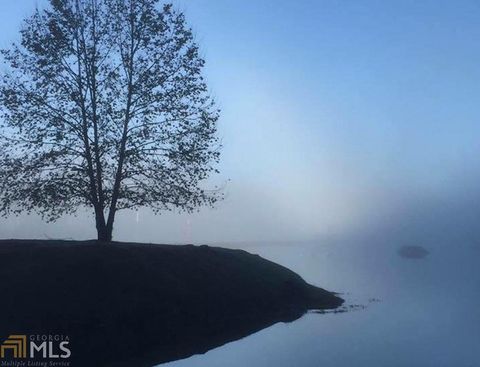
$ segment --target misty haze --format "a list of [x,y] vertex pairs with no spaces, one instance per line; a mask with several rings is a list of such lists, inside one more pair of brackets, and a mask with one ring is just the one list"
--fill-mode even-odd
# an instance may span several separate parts
[[[16,43],[21,53],[2,56],[0,63],[0,190],[0,273],[7,281],[0,288],[8,300],[0,308],[0,345],[13,335],[70,335],[71,356],[67,366],[278,367],[354,366],[471,367],[480,365],[476,351],[480,342],[479,286],[480,226],[480,113],[477,107],[480,93],[480,3],[473,1],[272,1],[174,0],[171,7],[155,0],[2,0],[0,4],[0,49],[13,51]],[[127,109],[138,95],[138,116]],[[145,343],[126,341],[145,334]],[[39,77],[38,66],[50,74]],[[142,52],[135,56],[136,39]],[[6,349],[5,359],[16,358]],[[36,10],[45,17],[35,21]]]

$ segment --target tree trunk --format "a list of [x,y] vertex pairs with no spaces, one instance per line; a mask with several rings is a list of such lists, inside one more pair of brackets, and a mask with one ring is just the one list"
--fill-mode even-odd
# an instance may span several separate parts
[[113,228],[110,228],[105,225],[101,225],[103,226],[97,226],[97,237],[98,241],[107,242],[111,242],[112,240],[112,236]]
[[110,242],[112,239],[112,232],[107,230],[107,227],[102,227],[104,228],[97,228],[97,238],[99,241],[106,242]]
[[96,219],[97,237],[98,241],[107,242],[111,242],[112,238],[113,226],[110,226],[106,224],[104,215],[102,210],[98,208],[95,208],[96,214]]

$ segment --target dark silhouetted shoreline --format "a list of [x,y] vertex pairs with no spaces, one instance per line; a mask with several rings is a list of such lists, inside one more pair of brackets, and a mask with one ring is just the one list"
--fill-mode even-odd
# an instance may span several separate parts
[[247,252],[214,247],[186,245],[181,246],[119,243],[103,244],[97,242],[8,240],[0,242],[0,286],[2,297],[0,304],[1,340],[12,334],[55,334],[68,335],[71,342],[72,366],[126,366],[145,367],[202,353],[231,341],[241,338],[276,323],[293,321],[311,309],[331,309],[341,305],[344,301],[332,293],[308,284],[297,274],[279,265]]

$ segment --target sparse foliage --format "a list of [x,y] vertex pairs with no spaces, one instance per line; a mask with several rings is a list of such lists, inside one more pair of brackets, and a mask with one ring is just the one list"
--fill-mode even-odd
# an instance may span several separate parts
[[219,198],[214,191],[204,190],[202,183],[215,169],[219,156],[219,144],[216,134],[217,110],[202,77],[203,59],[182,14],[169,5],[160,5],[158,0],[51,0],[48,10],[38,11],[26,20],[21,31],[21,43],[2,51],[4,63],[0,84],[0,134],[0,211],[3,215],[36,211],[48,220],[55,220],[61,215],[73,213],[80,207],[87,206],[94,209],[99,240],[111,241],[115,215],[119,210],[150,207],[157,211],[178,208],[189,211],[201,205],[211,205]]

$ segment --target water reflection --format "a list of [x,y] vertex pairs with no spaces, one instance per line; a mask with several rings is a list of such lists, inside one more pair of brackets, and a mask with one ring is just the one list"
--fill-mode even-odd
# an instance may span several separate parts
[[480,311],[474,306],[480,302],[480,269],[477,265],[478,248],[469,244],[436,245],[428,244],[431,254],[423,261],[407,261],[398,255],[398,244],[352,241],[344,244],[292,244],[281,246],[277,244],[244,246],[247,250],[289,267],[300,274],[310,283],[341,291],[347,305],[366,305],[365,309],[352,312],[319,314],[311,312],[291,324],[280,323],[241,340],[191,358],[166,364],[161,367],[245,367],[288,367],[292,366],[305,367],[331,366],[340,367],[405,367],[478,367],[477,349],[480,344]]

